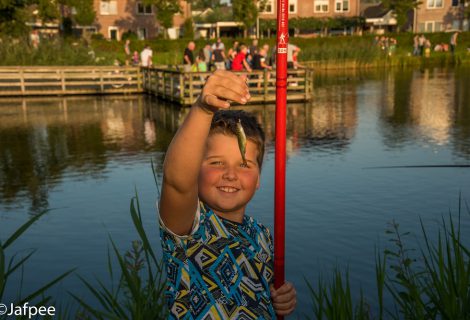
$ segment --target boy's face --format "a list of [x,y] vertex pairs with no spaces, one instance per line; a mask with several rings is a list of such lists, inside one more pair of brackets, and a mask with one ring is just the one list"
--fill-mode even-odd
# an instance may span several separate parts
[[237,220],[237,216],[242,218],[247,204],[253,196],[256,190],[259,186],[260,172],[257,161],[258,151],[256,144],[248,140],[246,147],[246,154],[247,166],[244,166],[236,137],[222,134],[213,134],[208,138],[204,157],[199,177],[198,187],[199,197],[213,209],[218,214],[225,218]]

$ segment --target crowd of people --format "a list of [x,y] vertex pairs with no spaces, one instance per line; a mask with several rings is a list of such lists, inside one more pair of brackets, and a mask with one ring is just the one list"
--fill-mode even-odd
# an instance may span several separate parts
[[[227,49],[219,37],[214,44],[207,43],[204,47],[199,49],[196,54],[196,45],[193,41],[189,42],[183,53],[183,63],[185,72],[202,72],[218,70],[246,71],[251,72],[254,70],[272,70],[275,66],[275,48],[271,49],[268,44],[259,45],[258,40],[254,38],[250,46],[236,41],[234,42],[232,47]],[[297,68],[302,67],[298,62],[298,55],[301,49],[291,43],[288,48],[288,63],[291,68]]]
[[454,55],[456,47],[459,31],[452,33],[449,43],[442,42],[436,44],[432,47],[431,41],[423,35],[425,34],[415,35],[413,39],[413,56],[421,56],[430,57],[431,51],[438,52],[450,52]]
[[396,49],[398,43],[396,39],[392,37],[388,37],[382,36],[383,37],[376,36],[374,39],[374,45],[378,47],[382,50],[388,55],[391,56],[395,53]]
[[[196,45],[194,41],[190,41],[184,49],[182,63],[185,72],[205,72],[219,70],[246,71],[251,72],[254,70],[272,70],[275,66],[276,47],[271,49],[268,44],[259,45],[257,39],[252,40],[252,42],[249,46],[238,41],[234,42],[232,47],[227,49],[219,37],[214,44],[206,43],[204,47],[197,50]],[[126,64],[129,65],[149,67],[153,65],[153,52],[149,45],[146,45],[144,49],[139,53],[130,49],[130,40],[126,40],[124,47],[124,51],[126,56]],[[296,69],[304,67],[298,61],[298,57],[300,48],[292,44],[288,44],[287,53],[288,68]]]

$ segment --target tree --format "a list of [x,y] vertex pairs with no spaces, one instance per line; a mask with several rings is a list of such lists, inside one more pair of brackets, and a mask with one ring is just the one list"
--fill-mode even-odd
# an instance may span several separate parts
[[145,0],[142,2],[146,5],[154,5],[156,12],[156,19],[165,30],[164,33],[164,37],[167,38],[167,34],[166,29],[173,27],[173,17],[176,13],[180,13],[181,11],[179,0]]
[[17,36],[23,36],[27,34],[30,29],[26,26],[26,22],[31,18],[31,14],[27,10],[30,5],[34,4],[34,1],[18,1],[0,0],[0,32],[2,35]]
[[74,22],[79,25],[83,26],[87,26],[91,25],[95,21],[96,15],[93,5],[93,0],[69,0],[69,5],[75,8],[75,14],[73,18]]
[[254,0],[232,0],[233,15],[234,19],[244,24],[244,37],[246,38],[248,34],[248,29],[252,27],[256,23],[257,17],[258,19],[259,10]]
[[394,11],[396,17],[397,23],[397,31],[399,32],[401,28],[405,25],[408,20],[408,13],[412,10],[416,9],[423,3],[418,0],[384,0],[382,3],[385,8],[389,9]]
[[220,0],[194,0],[192,4],[193,9],[200,10],[204,10],[208,8],[212,8],[213,9],[217,8],[221,6]]
[[59,15],[58,4],[56,1],[52,0],[39,0],[37,4],[38,14],[42,22],[50,22],[55,20],[59,18]]

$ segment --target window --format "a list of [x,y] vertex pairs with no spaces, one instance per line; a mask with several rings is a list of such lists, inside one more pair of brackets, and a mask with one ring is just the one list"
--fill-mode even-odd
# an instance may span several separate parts
[[137,2],[137,14],[148,15],[149,15],[153,14],[152,5],[145,5],[141,2]]
[[417,28],[419,33],[421,33],[425,32],[425,24],[423,23],[418,23],[418,28]]
[[314,0],[314,12],[328,12],[329,10],[329,0]]
[[455,7],[459,5],[459,0],[452,0],[452,6]]
[[335,3],[335,11],[338,12],[345,12],[349,11],[349,0],[336,0]]
[[289,13],[296,13],[297,11],[297,0],[289,0]]
[[115,0],[111,0],[107,1],[100,1],[100,14],[103,15],[113,15],[117,14],[117,1]]
[[[424,27],[422,30],[418,30],[418,31],[431,32],[436,32],[443,31],[443,23],[438,21],[427,21],[424,23]],[[420,27],[419,29],[421,29]]]
[[119,37],[118,27],[114,26],[110,26],[109,28],[108,26],[108,36],[110,40],[120,40]]
[[427,0],[427,8],[442,8],[443,6],[443,0]]
[[138,28],[137,31],[137,36],[139,40],[145,40],[147,37],[147,33],[146,28]]
[[[260,12],[265,13],[274,13],[274,0],[269,0],[265,2],[264,10]],[[259,1],[258,4],[260,3]]]

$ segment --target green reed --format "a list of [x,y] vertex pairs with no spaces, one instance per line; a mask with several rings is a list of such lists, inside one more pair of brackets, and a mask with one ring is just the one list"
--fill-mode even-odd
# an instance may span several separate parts
[[[155,319],[164,319],[167,311],[164,295],[165,291],[164,271],[162,262],[153,249],[143,225],[138,195],[136,191],[136,196],[132,198],[130,206],[130,214],[135,228],[140,238],[132,242],[131,248],[122,256],[111,237],[110,241],[112,250],[108,250],[108,271],[112,284],[117,282],[117,286],[107,285],[102,281],[98,280],[98,285],[94,286],[91,282],[82,277],[82,281],[91,294],[94,300],[93,305],[72,293],[71,294],[83,309],[81,313],[85,318],[102,319],[117,319],[121,320],[128,319],[138,320]],[[118,264],[118,268],[113,267],[113,255]]]
[[[165,273],[162,259],[155,252],[148,237],[143,224],[138,194],[136,189],[135,196],[131,199],[130,208],[130,215],[135,229],[140,239],[132,241],[131,248],[122,256],[111,237],[110,242],[113,249],[107,251],[108,272],[111,279],[111,285],[107,285],[102,281],[98,281],[97,288],[90,282],[82,277],[82,281],[91,294],[95,301],[92,305],[71,292],[71,294],[81,307],[80,316],[85,319],[112,319],[121,320],[130,319],[135,320],[166,319],[167,307],[165,300]],[[155,166],[152,160],[151,166],[158,194],[160,194]],[[113,255],[119,266],[116,271],[113,265]],[[117,282],[116,288],[112,284]]]
[[[342,273],[337,268],[329,282],[319,278],[316,289],[307,281],[313,306],[311,312],[317,319],[408,319],[412,320],[433,319],[470,319],[470,251],[468,245],[464,243],[461,237],[461,213],[462,203],[459,201],[459,210],[457,222],[450,213],[447,219],[442,218],[436,241],[431,241],[423,222],[421,220],[421,232],[424,239],[423,245],[416,250],[407,246],[406,241],[411,235],[407,232],[401,232],[399,226],[396,222],[391,222],[386,230],[391,246],[380,252],[376,251],[376,259],[375,263],[378,307],[377,315],[372,314],[368,304],[361,291],[359,300],[355,303],[350,289],[348,272]],[[391,298],[393,307],[384,307],[384,295],[386,291]],[[470,210],[466,205],[467,214]]]
[[[10,301],[13,305],[18,306],[22,305],[27,302],[31,305],[43,306],[54,302],[53,298],[47,291],[74,271],[73,269],[63,273],[34,291],[25,293],[22,292],[22,286],[24,275],[24,269],[26,264],[36,251],[34,249],[22,256],[18,253],[10,254],[7,250],[11,246],[38,220],[49,211],[45,211],[34,216],[18,228],[4,241],[0,240],[0,302],[6,302],[3,298],[7,287],[12,276],[19,275],[20,279],[19,283],[12,284],[18,289],[16,300]],[[0,319],[6,319],[7,315],[1,315]]]

